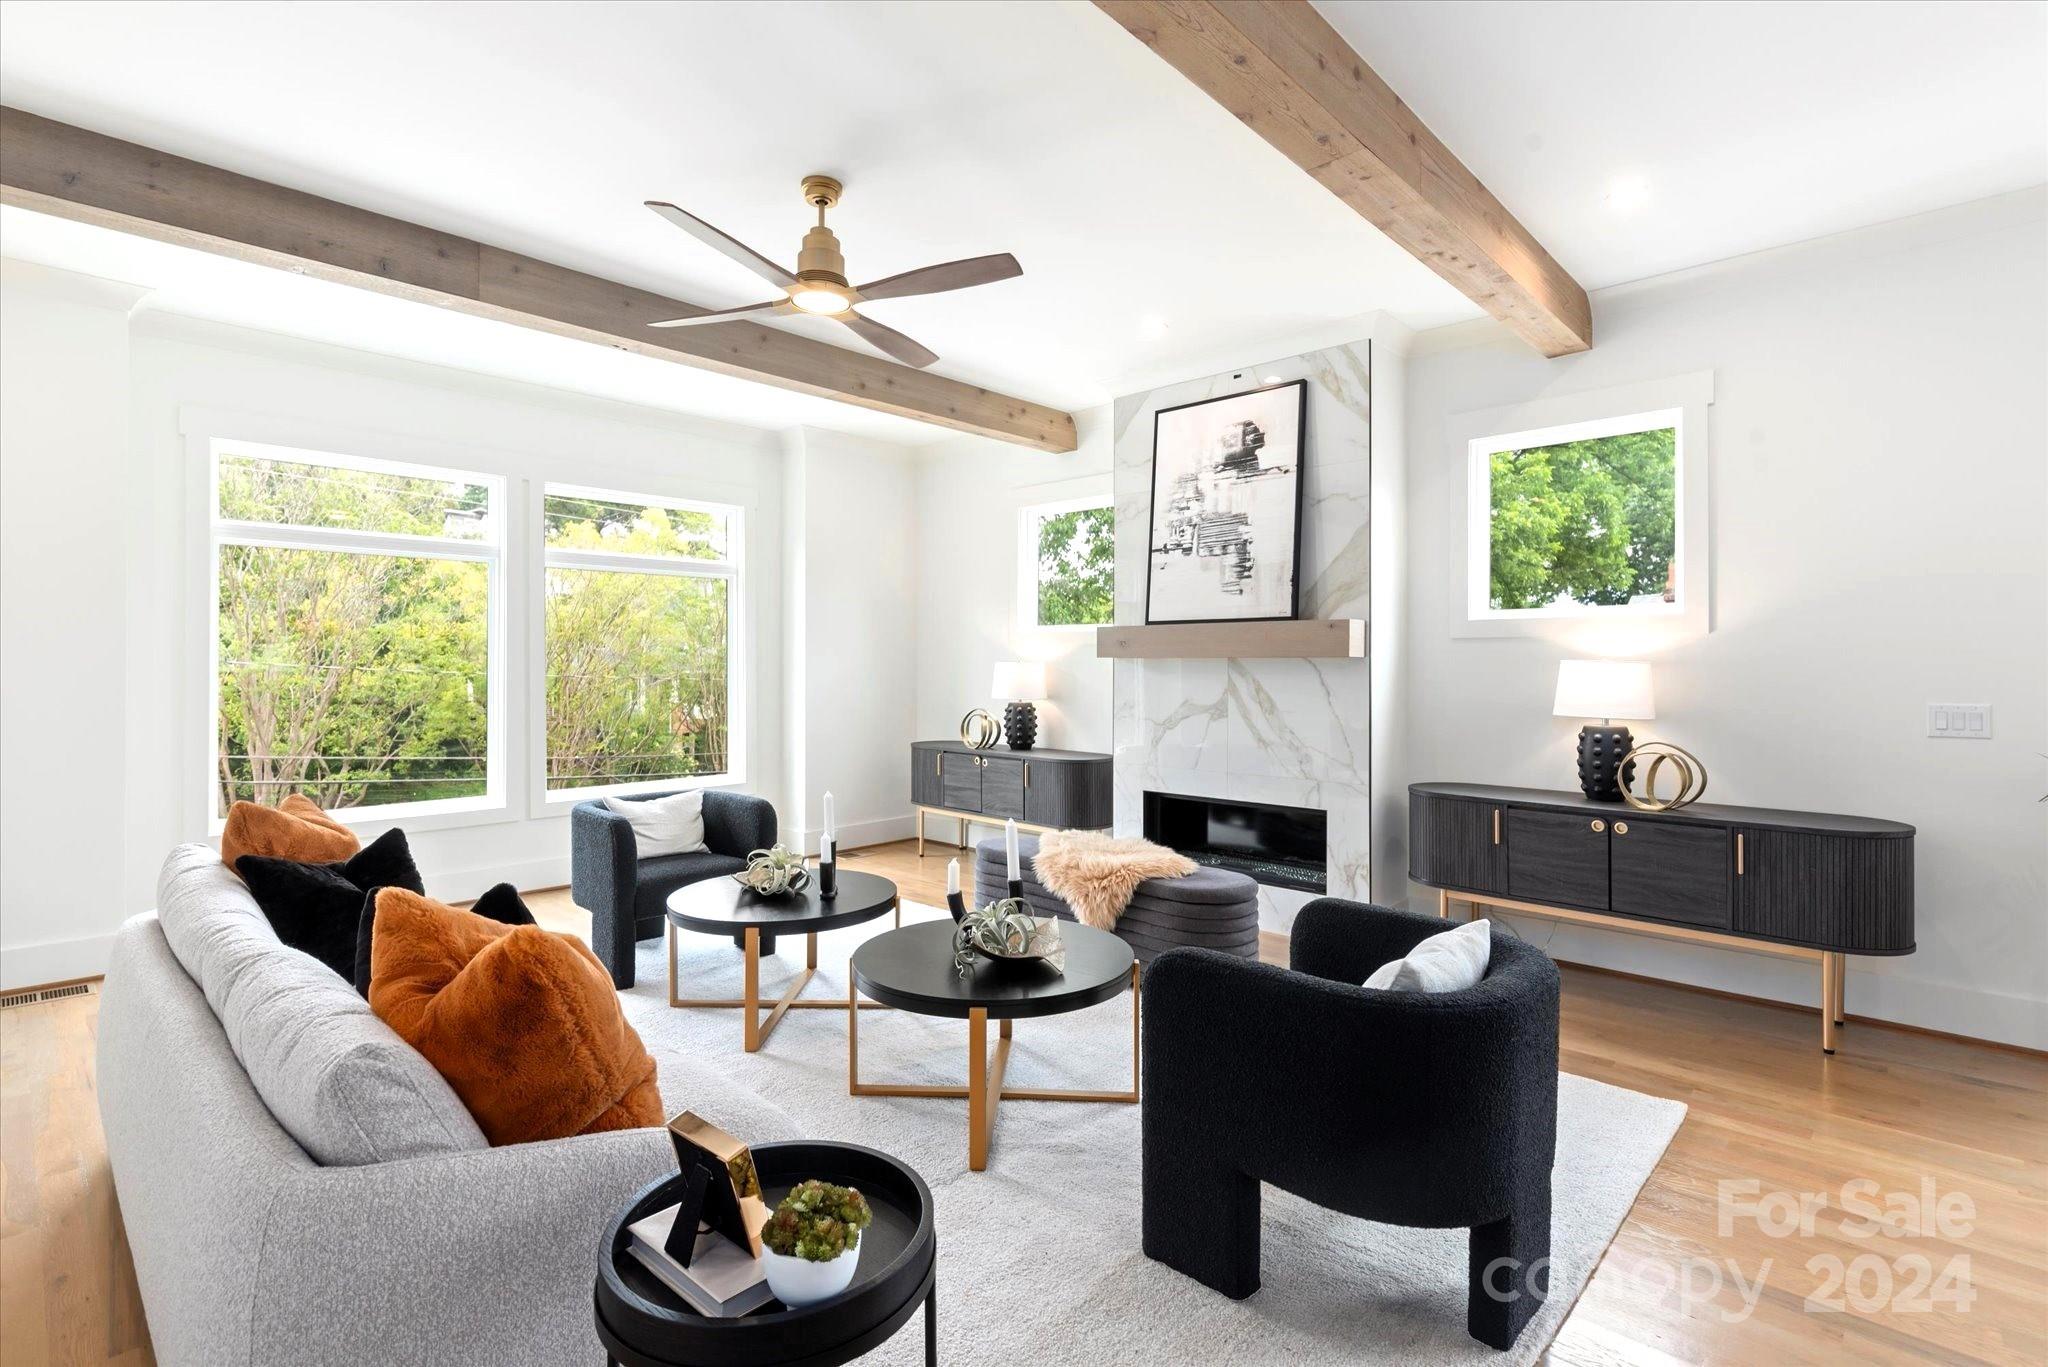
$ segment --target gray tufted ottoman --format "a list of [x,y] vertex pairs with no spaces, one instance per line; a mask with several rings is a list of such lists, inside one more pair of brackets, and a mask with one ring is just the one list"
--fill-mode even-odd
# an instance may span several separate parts
[[[1257,884],[1249,875],[1200,865],[1192,875],[1171,879],[1147,879],[1140,883],[1114,931],[1131,946],[1141,966],[1166,949],[1184,946],[1207,948],[1251,960],[1258,956]],[[1003,840],[994,837],[977,843],[973,905],[980,906],[1007,896],[1006,861]],[[1067,903],[1036,881],[1034,862],[1038,838],[1019,834],[1019,860],[1026,899],[1037,913],[1071,921],[1077,919]]]

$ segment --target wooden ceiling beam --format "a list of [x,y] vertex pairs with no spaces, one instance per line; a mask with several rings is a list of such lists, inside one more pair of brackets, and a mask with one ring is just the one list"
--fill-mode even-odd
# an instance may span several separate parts
[[1100,9],[1375,226],[1547,357],[1579,352],[1592,346],[1590,306],[1585,292],[1306,0],[1094,0]]
[[752,322],[736,321],[683,329],[652,330],[647,323],[706,311],[692,305],[465,238],[259,180],[10,108],[0,107],[0,202],[615,348],[1050,452],[1070,452],[1077,447],[1074,419],[1063,411]]

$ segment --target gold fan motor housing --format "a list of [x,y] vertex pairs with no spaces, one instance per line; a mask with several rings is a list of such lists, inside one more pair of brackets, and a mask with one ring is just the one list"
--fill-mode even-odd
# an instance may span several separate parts
[[841,183],[832,177],[813,174],[802,179],[804,199],[819,210],[819,222],[806,233],[798,256],[796,273],[801,280],[834,284],[843,288],[848,285],[843,255],[837,237],[824,223],[824,212],[838,203],[843,188]]

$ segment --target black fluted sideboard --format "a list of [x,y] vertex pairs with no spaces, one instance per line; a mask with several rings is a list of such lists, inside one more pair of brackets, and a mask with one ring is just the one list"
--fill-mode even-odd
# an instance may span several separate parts
[[1439,891],[1439,915],[1449,917],[1452,902],[1492,907],[1818,961],[1821,973],[1822,1049],[1832,1055],[1845,1014],[1844,960],[1847,955],[1903,955],[1914,951],[1913,826],[1876,818],[1703,804],[1668,812],[1648,812],[1567,792],[1449,783],[1424,783],[1410,786],[1410,879]]
[[975,749],[951,740],[913,743],[911,795],[920,857],[923,853],[926,817],[933,815],[954,818],[959,824],[960,846],[965,847],[970,824],[1000,825],[1014,819],[1021,830],[1040,832],[1062,829],[1103,829],[1112,826],[1113,762],[1110,754],[1049,749]]

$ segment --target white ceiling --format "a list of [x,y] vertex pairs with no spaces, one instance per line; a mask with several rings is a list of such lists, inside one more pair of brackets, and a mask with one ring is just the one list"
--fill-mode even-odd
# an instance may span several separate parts
[[[1084,3],[864,4],[73,4],[10,0],[0,11],[0,88],[9,104],[717,308],[768,296],[763,282],[656,218],[641,201],[670,198],[788,266],[810,217],[798,185],[812,171],[839,175],[847,192],[833,219],[856,280],[999,250],[1018,255],[1024,278],[959,293],[874,304],[872,314],[941,353],[936,371],[1072,409],[1160,380],[1265,356],[1260,347],[1384,308],[1421,327],[1477,315],[1472,305],[1292,167],[1094,8]],[[838,325],[798,320],[830,341],[857,346]]]
[[[0,7],[0,99],[46,115],[719,308],[766,297],[762,283],[642,209],[642,199],[669,197],[788,265],[809,217],[796,189],[803,173],[829,171],[848,183],[834,221],[857,279],[1004,249],[1024,263],[1021,281],[873,306],[875,315],[940,352],[939,372],[1065,408],[1348,335],[1376,309],[1423,329],[1479,313],[1090,5],[1076,1],[935,4],[57,3],[11,0]],[[2047,4],[1417,4],[1318,0],[1324,13],[1583,283],[1594,288],[2048,179]],[[12,211],[0,216],[0,251],[161,287],[153,306],[771,427],[804,422],[921,442],[944,434],[928,427]],[[1605,202],[1616,179],[1635,177],[1648,199],[1632,208]],[[832,324],[792,320],[830,341],[857,346]]]
[[2036,0],[1857,0],[1624,4],[1569,1],[1315,0],[1321,13],[1584,287],[1595,289],[2048,182],[2048,5]]

